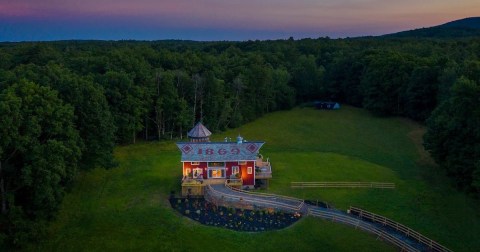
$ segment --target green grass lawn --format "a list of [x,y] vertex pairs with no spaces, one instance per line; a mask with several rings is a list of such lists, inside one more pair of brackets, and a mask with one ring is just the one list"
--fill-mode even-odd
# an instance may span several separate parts
[[[351,205],[361,207],[405,224],[456,251],[477,251],[480,247],[480,224],[479,203],[452,189],[444,174],[437,171],[421,148],[421,137],[423,130],[421,126],[401,118],[377,118],[360,109],[345,106],[339,111],[320,111],[307,108],[301,108],[269,114],[240,128],[217,134],[213,138],[221,141],[226,135],[233,138],[240,134],[248,140],[262,140],[267,141],[261,151],[264,157],[270,157],[273,169],[273,178],[270,184],[270,192],[310,199],[326,201],[343,210]],[[284,230],[258,233],[246,233],[204,226],[181,216],[170,207],[167,198],[171,191],[180,192],[180,154],[173,142],[144,143],[116,148],[115,155],[121,166],[111,170],[98,169],[81,173],[73,190],[66,197],[58,217],[51,225],[48,240],[31,246],[27,250],[58,251],[151,250],[198,251],[242,250],[259,251],[332,251],[387,251],[396,249],[372,236],[349,227],[309,217]],[[396,183],[397,189],[290,189],[291,181],[368,181]]]

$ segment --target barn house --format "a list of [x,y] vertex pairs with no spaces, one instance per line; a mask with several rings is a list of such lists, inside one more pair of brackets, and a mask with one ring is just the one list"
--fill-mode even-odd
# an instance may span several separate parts
[[205,185],[212,184],[227,184],[234,187],[241,188],[254,188],[260,186],[268,186],[268,180],[272,177],[270,164],[268,160],[264,161],[259,151],[265,142],[257,141],[245,141],[240,135],[234,142],[227,139],[223,142],[210,142],[209,138],[211,133],[202,123],[198,123],[188,132],[189,142],[178,142],[177,145],[181,152],[181,159],[183,175],[182,182],[182,196],[195,195],[203,195]]

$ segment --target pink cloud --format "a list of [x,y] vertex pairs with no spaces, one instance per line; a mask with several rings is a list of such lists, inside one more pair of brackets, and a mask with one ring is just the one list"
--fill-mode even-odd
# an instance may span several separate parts
[[27,4],[21,3],[12,2],[10,3],[0,3],[0,16],[5,17],[14,17],[31,16],[35,14],[35,11],[30,8]]

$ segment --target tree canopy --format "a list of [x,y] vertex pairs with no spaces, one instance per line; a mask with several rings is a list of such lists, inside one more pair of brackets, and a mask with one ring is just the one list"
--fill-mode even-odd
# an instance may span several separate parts
[[112,155],[115,144],[129,144],[141,140],[181,139],[197,121],[202,121],[212,132],[240,126],[269,112],[311,103],[316,100],[341,102],[366,109],[380,116],[404,116],[427,124],[429,130],[425,138],[425,146],[443,169],[457,182],[458,186],[478,194],[480,181],[478,84],[480,80],[480,43],[477,38],[423,39],[381,37],[331,40],[327,38],[292,40],[229,42],[157,41],[76,41],[0,43],[0,184],[2,205],[0,233],[6,234],[7,241],[19,244],[41,230],[42,222],[52,217],[59,205],[65,189],[74,179],[77,168],[114,167],[115,161]]
[[33,223],[52,218],[61,202],[67,185],[72,182],[75,176],[81,151],[79,135],[73,124],[73,108],[58,98],[58,93],[47,87],[42,87],[31,82],[22,81],[3,90],[0,94],[0,112],[3,116],[0,120],[2,136],[0,142],[0,189],[2,196],[2,216],[0,223],[8,229],[2,231],[12,236],[13,242],[18,243],[24,242],[25,233],[31,234],[38,231]]
[[461,77],[452,88],[453,95],[441,104],[433,113],[427,122],[429,130],[424,137],[425,143],[425,147],[440,166],[446,170],[447,174],[455,179],[456,184],[460,187],[476,193],[480,193],[480,86],[477,82]]

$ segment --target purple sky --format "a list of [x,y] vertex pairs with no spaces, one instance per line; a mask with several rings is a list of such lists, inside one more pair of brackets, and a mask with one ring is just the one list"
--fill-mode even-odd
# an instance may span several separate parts
[[166,39],[219,40],[273,39],[293,37],[297,38],[329,36],[333,38],[383,34],[436,25],[457,19],[480,15],[480,0],[297,0],[112,0],[0,0],[0,41],[83,39],[143,39],[147,40]]

